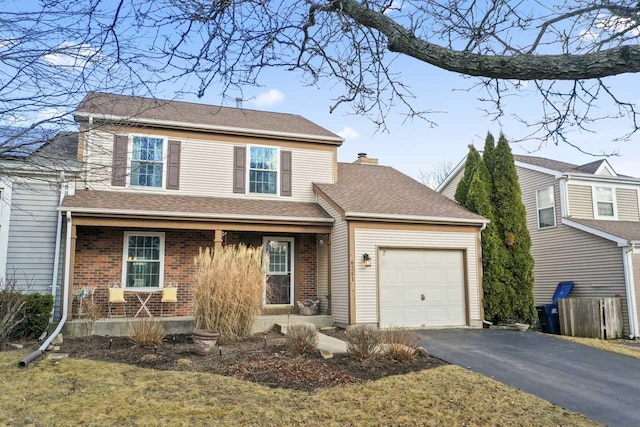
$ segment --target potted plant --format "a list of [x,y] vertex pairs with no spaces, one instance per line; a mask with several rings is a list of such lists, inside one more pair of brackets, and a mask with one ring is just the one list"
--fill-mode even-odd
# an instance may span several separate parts
[[194,260],[196,268],[193,287],[194,315],[194,330],[193,335],[196,354],[208,354],[213,351],[218,340],[221,336],[230,341],[242,339],[251,335],[252,327],[257,315],[261,313],[264,284],[264,275],[262,263],[262,248],[249,248],[243,245],[230,245],[214,250],[208,249],[201,250]]

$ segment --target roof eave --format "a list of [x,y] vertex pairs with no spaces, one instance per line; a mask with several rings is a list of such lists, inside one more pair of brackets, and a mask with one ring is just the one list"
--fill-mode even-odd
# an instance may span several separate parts
[[630,242],[629,240],[624,238],[601,230],[566,218],[562,218],[562,224],[578,229],[616,243],[618,247],[624,247],[629,246]]
[[139,124],[145,124],[159,127],[176,128],[215,132],[227,134],[235,134],[296,140],[302,139],[332,145],[340,146],[344,142],[343,138],[336,136],[337,137],[319,135],[295,133],[275,131],[250,129],[237,127],[222,126],[176,121],[149,119],[150,118],[127,117],[114,115],[100,114],[96,114],[88,112],[76,111],[73,117],[87,118],[91,117],[98,120],[112,121],[117,123],[122,122],[129,122]]
[[333,218],[305,217],[274,216],[266,215],[221,214],[194,212],[180,212],[158,211],[142,210],[108,209],[62,206],[58,208],[59,211],[80,214],[104,214],[124,216],[145,216],[175,218],[199,219],[208,220],[225,220],[273,222],[284,222],[288,223],[293,222],[330,224],[334,222]]
[[576,179],[592,181],[605,181],[609,183],[614,183],[618,182],[623,183],[627,183],[640,184],[640,178],[614,176],[598,175],[589,174],[581,173],[567,173],[563,175],[568,179]]
[[491,221],[485,218],[471,219],[467,218],[445,217],[426,216],[414,215],[391,214],[358,212],[345,212],[345,217],[347,220],[362,221],[375,221],[398,222],[424,223],[435,224],[473,225],[482,226],[489,223]]

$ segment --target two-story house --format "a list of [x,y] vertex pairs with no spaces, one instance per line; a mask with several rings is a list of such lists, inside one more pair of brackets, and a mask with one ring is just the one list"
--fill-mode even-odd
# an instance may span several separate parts
[[[532,242],[532,254],[534,258],[534,296],[537,304],[550,303],[558,281],[575,281],[571,296],[584,297],[622,297],[625,335],[640,337],[638,307],[640,303],[640,179],[618,175],[607,160],[598,160],[581,166],[534,156],[514,155],[524,204],[527,212],[527,222]],[[464,173],[464,159],[437,190],[453,200],[457,185]]]
[[[363,155],[353,164],[337,163],[337,150],[344,141],[339,136],[297,115],[91,92],[74,112],[81,133],[77,157],[85,163],[84,179],[74,194],[65,197],[60,209],[66,216],[70,233],[65,250],[69,297],[83,287],[96,287],[92,298],[106,310],[109,286],[119,281],[129,294],[125,312],[135,314],[141,307],[135,292],[157,290],[170,283],[178,286],[177,316],[191,315],[191,281],[198,249],[233,244],[262,245],[269,262],[263,314],[298,313],[296,301],[310,297],[320,297],[322,314],[331,315],[334,323],[343,326],[358,324],[421,326],[479,326],[482,320],[480,231],[487,221],[394,169],[380,165]],[[153,294],[147,304],[152,316],[161,313],[160,295]]]

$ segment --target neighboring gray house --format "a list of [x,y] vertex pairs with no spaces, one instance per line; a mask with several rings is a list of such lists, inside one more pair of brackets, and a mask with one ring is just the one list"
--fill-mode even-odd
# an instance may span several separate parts
[[[557,284],[561,281],[575,281],[571,295],[579,297],[622,297],[625,335],[640,337],[638,309],[640,293],[640,179],[617,174],[606,160],[599,160],[583,165],[578,165],[532,156],[515,155],[515,162],[522,192],[523,201],[527,211],[527,222],[532,242],[532,252],[535,262],[534,273],[535,277],[534,290],[536,304],[550,303]],[[453,200],[456,188],[464,172],[465,158],[437,189],[443,194]]]
[[[76,133],[58,136],[42,145],[31,153],[8,153],[0,158],[0,278],[16,276],[18,287],[28,292],[38,292],[43,294],[56,293],[56,318],[59,314],[60,292],[62,280],[62,253],[55,247],[64,248],[64,225],[58,209],[63,196],[69,191],[73,192],[74,184],[69,184],[74,178],[73,171],[77,169],[76,153],[78,137]],[[54,275],[54,265],[58,269]]]

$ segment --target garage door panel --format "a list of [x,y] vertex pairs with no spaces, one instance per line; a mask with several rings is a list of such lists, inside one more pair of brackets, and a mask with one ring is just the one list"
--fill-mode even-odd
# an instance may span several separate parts
[[466,318],[463,256],[462,251],[450,250],[394,249],[386,249],[380,258],[380,325],[384,327],[395,326],[418,327],[441,326],[461,326],[466,324]]

